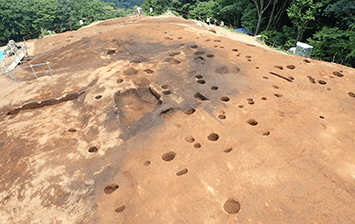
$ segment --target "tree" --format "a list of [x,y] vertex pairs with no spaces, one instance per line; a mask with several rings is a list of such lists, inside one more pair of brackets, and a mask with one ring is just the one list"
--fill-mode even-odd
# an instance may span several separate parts
[[[281,22],[283,18],[286,13],[286,9],[289,4],[289,1],[287,0],[279,2],[279,7],[277,12],[273,18],[272,18],[270,26],[267,28],[275,29],[279,29],[277,28],[281,27],[287,23],[287,19],[283,21],[283,24],[281,24]],[[287,25],[289,25],[288,23]]]
[[70,17],[70,13],[73,9],[74,0],[56,0],[57,8],[54,24],[61,24],[68,23]]
[[230,25],[231,24],[237,27],[241,27],[241,18],[245,9],[247,8],[248,4],[248,0],[242,0],[238,1],[232,0],[220,0],[216,2],[217,8],[214,10],[217,10],[217,19],[228,21]]
[[[165,13],[168,8],[168,7],[172,7],[172,3],[170,1],[164,0],[145,0],[142,6],[143,11],[149,15],[160,15],[163,13]],[[151,14],[149,11],[150,7],[152,7],[154,11]]]
[[255,32],[255,34],[258,34],[263,17],[263,15],[265,11],[269,6],[273,0],[267,0],[264,2],[265,0],[251,0],[255,3],[256,9],[258,16],[257,24]]
[[215,10],[214,10],[217,6],[215,1],[211,0],[207,1],[198,1],[195,8],[194,9],[190,11],[190,16],[194,18],[202,17],[207,18],[216,18],[218,12]]
[[329,18],[336,18],[335,23],[336,26],[341,28],[346,29],[350,28],[351,30],[355,30],[355,1],[341,0],[333,4],[329,4],[326,8],[324,12],[324,16],[325,15]]
[[6,0],[0,0],[0,39],[7,39],[11,36],[12,32],[11,27],[12,23],[11,22],[12,12],[11,14],[12,8],[12,7],[10,3]]
[[55,0],[33,0],[33,4],[30,11],[35,12],[32,17],[33,21],[32,22],[32,26],[35,30],[39,30],[40,28],[44,28],[48,27],[53,26],[53,23],[56,17],[56,13],[58,10],[58,5],[57,5]]
[[302,38],[306,29],[309,29],[308,24],[310,21],[315,20],[315,16],[317,12],[318,8],[322,7],[323,3],[321,2],[313,3],[313,0],[293,0],[293,1],[287,10],[287,13],[292,22],[297,29],[297,36],[295,41],[295,45],[298,41],[302,40]]
[[114,9],[112,5],[106,3],[99,0],[74,0],[73,5],[73,9],[70,14],[69,22],[71,23],[74,28],[78,28],[80,27],[79,20],[83,20],[84,22],[89,23],[93,21],[96,21],[110,18],[113,13],[114,13]]
[[5,26],[5,32],[6,38],[11,39],[20,40],[20,35],[28,33],[33,30],[33,22],[34,18],[33,18],[35,11],[34,13],[31,7],[32,7],[34,3],[30,0],[25,0],[14,3],[14,1],[4,5],[6,7],[5,12],[5,16],[2,21]]
[[185,11],[189,11],[194,8],[197,2],[197,0],[171,0],[170,2],[170,6],[176,9],[180,9]]
[[355,67],[355,31],[346,30],[346,31],[340,29],[336,27],[331,28],[327,27],[323,27],[320,31],[316,32],[313,36],[313,38],[309,38],[308,41],[314,48],[311,55],[322,58],[323,60],[332,61],[334,53],[336,56],[336,62],[340,63]]
[[144,0],[104,0],[102,1],[109,2],[113,2],[116,6],[118,8],[122,8],[127,10],[128,9],[133,9],[135,6],[139,6],[143,4]]
[[278,0],[274,0],[272,1],[273,3],[271,14],[269,17],[269,20],[266,28],[266,32],[268,30],[274,17],[274,14],[277,2],[278,2]]
[[294,37],[296,37],[296,34],[293,28],[288,26],[284,25],[282,29],[282,31],[273,30],[263,31],[260,34],[264,37],[269,41],[280,46],[290,47],[294,46],[294,41],[295,41]]
[[251,2],[244,11],[241,19],[241,23],[242,27],[252,32],[253,32],[256,30],[257,20],[257,10],[253,4]]

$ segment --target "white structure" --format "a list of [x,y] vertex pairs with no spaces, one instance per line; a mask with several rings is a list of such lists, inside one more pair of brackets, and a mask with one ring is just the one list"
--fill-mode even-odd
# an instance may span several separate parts
[[297,47],[293,47],[289,49],[289,51],[291,54],[295,54],[296,48]]
[[309,58],[311,55],[313,48],[313,47],[307,44],[301,42],[297,42],[295,51],[294,55],[295,54],[298,56],[305,57]]
[[136,8],[138,15],[140,15],[142,14],[142,8],[138,7],[137,6],[137,10]]
[[165,15],[172,15],[173,17],[174,13],[173,15],[172,13],[169,9],[166,14],[165,12]]
[[21,61],[27,54],[27,49],[25,45],[21,45],[12,40],[10,40],[4,51],[4,56],[0,62],[0,73],[4,76],[11,78],[15,83],[17,81],[16,80],[13,74],[12,70],[14,70]]
[[34,67],[47,65],[51,76],[53,77],[53,75],[49,65],[51,63],[47,62],[34,65],[30,64],[29,62],[29,66],[25,66],[18,68],[16,68],[21,61],[25,57],[27,57],[27,49],[25,44],[21,45],[12,40],[10,40],[4,51],[5,55],[2,61],[0,61],[0,73],[1,75],[11,79],[15,82],[17,82],[13,73],[14,70],[30,68],[37,80],[38,77],[35,72]]
[[153,9],[154,8],[150,7],[150,13],[153,13]]
[[9,71],[10,71],[16,68],[17,66],[21,61],[27,54],[27,49],[25,45],[21,45],[12,40],[10,40],[4,51],[6,57],[5,57],[3,61],[4,65],[3,68]]
[[83,25],[85,23],[81,20],[79,21],[80,25]]

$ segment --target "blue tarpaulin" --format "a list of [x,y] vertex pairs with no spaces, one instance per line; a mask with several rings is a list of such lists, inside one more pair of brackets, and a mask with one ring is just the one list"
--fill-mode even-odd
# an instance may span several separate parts
[[245,33],[250,34],[251,32],[246,30],[243,28],[238,28],[234,30],[236,31],[235,32],[241,33]]
[[2,57],[4,56],[3,51],[0,51],[0,61],[2,61]]

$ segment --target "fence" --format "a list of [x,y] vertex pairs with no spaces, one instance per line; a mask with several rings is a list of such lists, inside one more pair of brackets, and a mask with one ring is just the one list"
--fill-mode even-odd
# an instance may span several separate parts
[[2,76],[6,76],[6,78],[10,78],[12,81],[16,82],[16,80],[12,72],[10,71],[5,70],[3,67],[0,67],[0,71],[2,75]]
[[53,74],[49,64],[51,63],[49,62],[44,62],[46,63],[42,63],[33,65],[30,63],[29,62],[29,66],[19,67],[21,68],[16,68],[11,70],[7,70],[3,67],[0,67],[0,71],[3,77],[4,75],[6,78],[10,78],[13,82],[17,83],[17,81],[14,75],[13,71],[14,71],[22,69],[31,68],[31,70],[33,73],[36,79],[38,79],[38,77],[34,69],[34,67],[47,65],[48,69],[50,73],[51,77],[53,77]]

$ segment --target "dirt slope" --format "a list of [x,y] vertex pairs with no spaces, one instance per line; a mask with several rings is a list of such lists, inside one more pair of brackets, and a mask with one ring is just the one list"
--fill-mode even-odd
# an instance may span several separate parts
[[0,149],[2,153],[0,160],[0,223],[242,223],[355,223],[355,128],[354,124],[355,106],[355,70],[347,67],[288,55],[262,47],[250,37],[231,33],[216,26],[212,32],[192,21],[165,16],[154,18],[122,18],[101,22],[77,31],[51,36],[35,42],[31,63],[51,62],[54,78],[50,77],[47,67],[38,67],[36,71],[40,78],[36,80],[29,70],[19,70],[14,74],[19,83],[15,84],[4,77],[0,77]]

